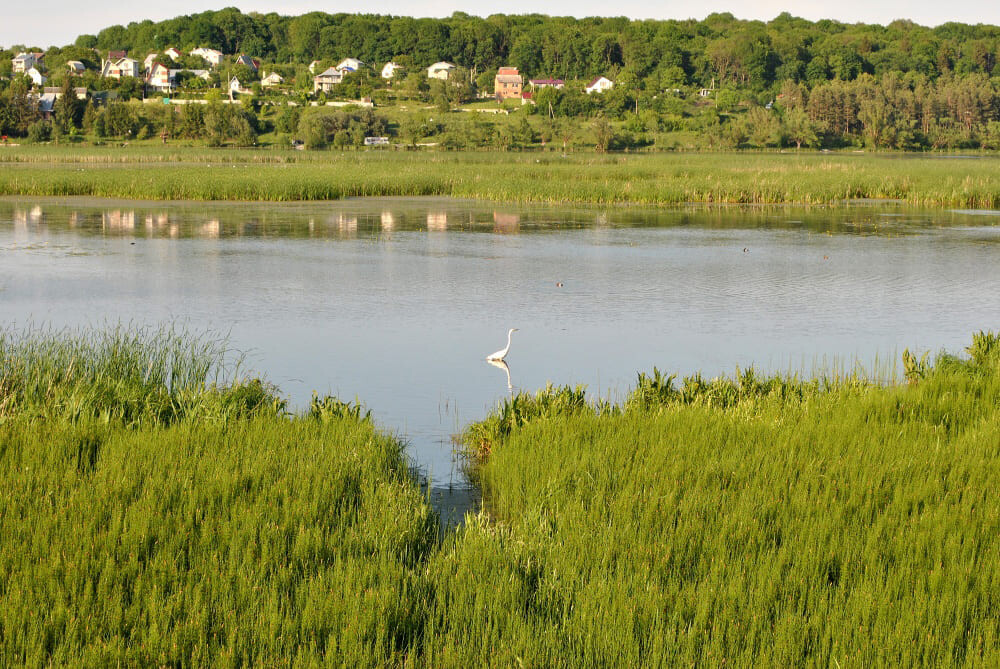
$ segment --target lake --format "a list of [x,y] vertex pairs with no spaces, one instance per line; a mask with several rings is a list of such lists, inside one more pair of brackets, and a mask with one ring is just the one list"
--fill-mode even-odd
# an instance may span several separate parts
[[[1000,212],[919,210],[883,203],[855,203],[839,207],[710,208],[701,206],[663,209],[507,206],[439,199],[384,199],[284,205],[128,202],[0,198],[0,311],[4,327],[180,323],[194,330],[228,335],[230,346],[246,354],[246,365],[276,384],[297,408],[305,405],[314,390],[364,402],[380,425],[406,439],[414,463],[431,481],[438,498],[462,511],[469,498],[451,437],[513,391],[555,384],[585,384],[593,395],[621,399],[642,370],[723,375],[752,364],[762,371],[810,371],[857,365],[886,374],[904,349],[960,352],[976,330],[1000,327]],[[503,347],[510,327],[516,328],[506,370],[487,364],[484,356]]]

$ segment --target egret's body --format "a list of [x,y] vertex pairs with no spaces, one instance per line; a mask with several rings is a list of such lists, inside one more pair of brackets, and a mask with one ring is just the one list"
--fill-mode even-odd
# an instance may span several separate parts
[[487,361],[500,361],[504,360],[510,350],[511,340],[511,336],[513,332],[519,330],[516,328],[511,328],[508,333],[508,339],[506,347],[487,356]]

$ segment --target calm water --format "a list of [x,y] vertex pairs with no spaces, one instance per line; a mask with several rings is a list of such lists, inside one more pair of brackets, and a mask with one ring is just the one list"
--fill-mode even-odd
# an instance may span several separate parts
[[464,487],[449,436],[483,415],[508,393],[506,370],[485,363],[485,355],[504,346],[507,328],[518,327],[508,359],[512,387],[535,390],[547,382],[587,385],[592,393],[620,399],[637,374],[653,367],[680,372],[730,373],[738,366],[807,371],[833,360],[846,365],[896,359],[902,348],[958,351],[976,329],[1000,327],[1000,212],[924,211],[869,205],[837,208],[667,209],[508,207],[442,200],[375,200],[303,205],[153,204],[86,200],[0,199],[0,313],[4,326],[47,323],[56,326],[182,320],[194,329],[228,333],[233,347],[247,353],[250,365],[273,381],[300,407],[314,390],[363,400],[381,424],[408,439],[413,459],[439,488]]

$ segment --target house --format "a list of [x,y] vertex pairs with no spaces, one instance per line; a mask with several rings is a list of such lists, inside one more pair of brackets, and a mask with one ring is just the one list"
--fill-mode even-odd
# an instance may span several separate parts
[[387,80],[391,79],[395,77],[397,72],[403,70],[402,66],[394,62],[390,61],[383,66],[381,73],[381,77]]
[[84,73],[86,69],[85,65],[81,61],[75,60],[70,60],[66,62],[69,73],[73,75],[79,75]]
[[50,118],[54,109],[55,103],[59,96],[54,93],[43,93],[38,99],[38,109],[44,119]]
[[603,76],[598,76],[585,86],[585,92],[588,94],[595,93],[601,93],[612,88],[614,84],[611,80]]
[[20,52],[12,60],[12,72],[15,74],[27,74],[29,70],[40,64],[43,54],[39,53],[30,53]]
[[336,67],[337,70],[355,72],[361,69],[366,63],[355,58],[344,58]]
[[101,74],[101,78],[107,78],[120,79],[123,77],[140,77],[140,63],[134,59],[126,58],[122,58],[116,61],[106,60],[103,64]]
[[116,61],[126,57],[127,55],[127,50],[109,50],[106,60],[112,61]]
[[428,78],[444,80],[448,79],[452,70],[454,70],[456,66],[448,62],[440,61],[428,67],[427,72]]
[[318,60],[313,60],[309,65],[309,70],[311,74],[315,74],[316,68],[322,63]]
[[240,65],[244,65],[252,69],[256,73],[259,69],[260,64],[258,60],[245,55],[246,54],[240,54],[235,61],[235,64]]
[[713,90],[708,88],[704,88],[699,90],[699,96],[704,98],[712,96]]
[[26,74],[30,77],[34,85],[39,87],[43,86],[47,79],[36,67],[33,67],[28,70]]
[[143,71],[148,72],[152,69],[153,65],[156,61],[158,54],[156,53],[151,53],[146,56],[143,62]]
[[146,80],[147,86],[156,91],[168,93],[172,90],[172,81],[170,71],[167,67],[159,63],[154,63],[150,69]]
[[237,77],[232,77],[229,83],[228,90],[231,97],[234,94],[238,94],[243,95],[252,93],[251,91],[243,86]]
[[[62,96],[62,87],[43,87],[43,94],[53,94],[57,100]],[[73,87],[73,95],[79,100],[86,100],[87,96],[87,91],[86,87]]]
[[500,67],[495,77],[494,88],[495,95],[498,101],[510,98],[521,98],[523,80],[516,67]]
[[553,87],[557,89],[562,89],[565,84],[564,80],[558,79],[531,79],[529,82],[533,89],[540,89],[546,87]]
[[189,73],[195,77],[210,82],[211,74],[208,70],[198,69],[171,69],[168,76],[171,88],[176,88],[178,85],[178,75],[182,73]]
[[181,51],[173,47],[169,47],[163,51],[163,55],[167,56],[176,61],[183,55]]
[[277,86],[283,83],[284,79],[281,75],[276,72],[273,72],[268,75],[262,78],[261,83],[261,87],[270,87]]
[[177,80],[180,73],[189,73],[198,78],[208,81],[212,78],[209,70],[195,69],[170,69],[160,63],[154,63],[147,76],[146,81],[147,86],[155,91],[162,93],[170,93],[174,91],[178,84]]
[[224,54],[220,51],[215,49],[204,47],[198,47],[190,52],[191,55],[199,56],[209,63],[212,67],[216,67],[220,65],[224,56]]
[[314,77],[314,92],[319,92],[328,93],[332,91],[334,86],[341,83],[343,76],[342,72],[333,67],[331,67]]

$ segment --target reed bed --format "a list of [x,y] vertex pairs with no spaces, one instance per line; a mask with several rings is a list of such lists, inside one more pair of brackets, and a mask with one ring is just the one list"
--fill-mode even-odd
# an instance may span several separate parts
[[151,149],[61,150],[13,150],[1,152],[0,195],[92,196],[139,199],[236,200],[286,201],[339,199],[348,197],[437,195],[507,202],[633,204],[724,203],[751,204],[829,204],[858,199],[897,200],[914,205],[992,208],[1000,206],[1000,158],[983,156],[958,160],[912,156],[821,154],[656,154],[652,155],[536,154],[413,152],[357,152],[343,153],[176,149],[159,153]]
[[[496,665],[567,666],[994,666],[1000,659],[1000,507],[993,493],[1000,481],[1000,347],[996,336],[980,333],[968,351],[972,359],[941,355],[935,364],[908,370],[909,382],[890,388],[851,378],[833,383],[754,377],[676,384],[662,373],[644,376],[623,406],[566,410],[566,403],[542,397],[572,394],[572,388],[539,392],[531,411],[493,444],[478,470],[491,516],[480,516],[437,563],[438,634],[447,640],[436,647],[436,662],[460,664],[488,653]],[[513,411],[517,397],[496,412]]]
[[[441,538],[434,513],[410,476],[401,442],[378,432],[361,406],[317,395],[302,414],[289,413],[273,389],[220,362],[218,341],[171,330],[125,329],[94,333],[6,332],[0,342],[4,410],[0,418],[0,666],[678,666],[996,666],[1000,657],[1000,507],[994,499],[1000,476],[1000,336],[979,332],[963,356],[904,357],[905,382],[883,386],[855,373],[813,378],[763,377],[747,369],[730,379],[676,378],[653,369],[620,405],[589,402],[582,388],[551,387],[512,398],[468,432],[476,461],[486,507],[457,532]],[[134,411],[135,384],[151,392],[205,394],[203,411]],[[86,397],[101,410],[66,411],[64,397],[100,386]],[[248,386],[269,400],[248,404],[240,399]],[[122,388],[104,390],[113,369]]]
[[[399,665],[414,652],[424,627],[429,587],[418,568],[439,540],[436,517],[410,476],[401,442],[377,432],[357,407],[322,397],[302,416],[287,415],[276,400],[247,402],[247,387],[261,395],[262,383],[236,378],[223,387],[214,382],[219,369],[218,341],[169,330],[123,329],[104,332],[6,334],[0,352],[5,408],[0,421],[0,666],[312,666],[325,659],[352,666]],[[203,407],[197,411],[135,410],[135,385],[151,395],[163,394],[183,406],[184,398]],[[67,411],[65,397],[79,397],[85,411]]]

